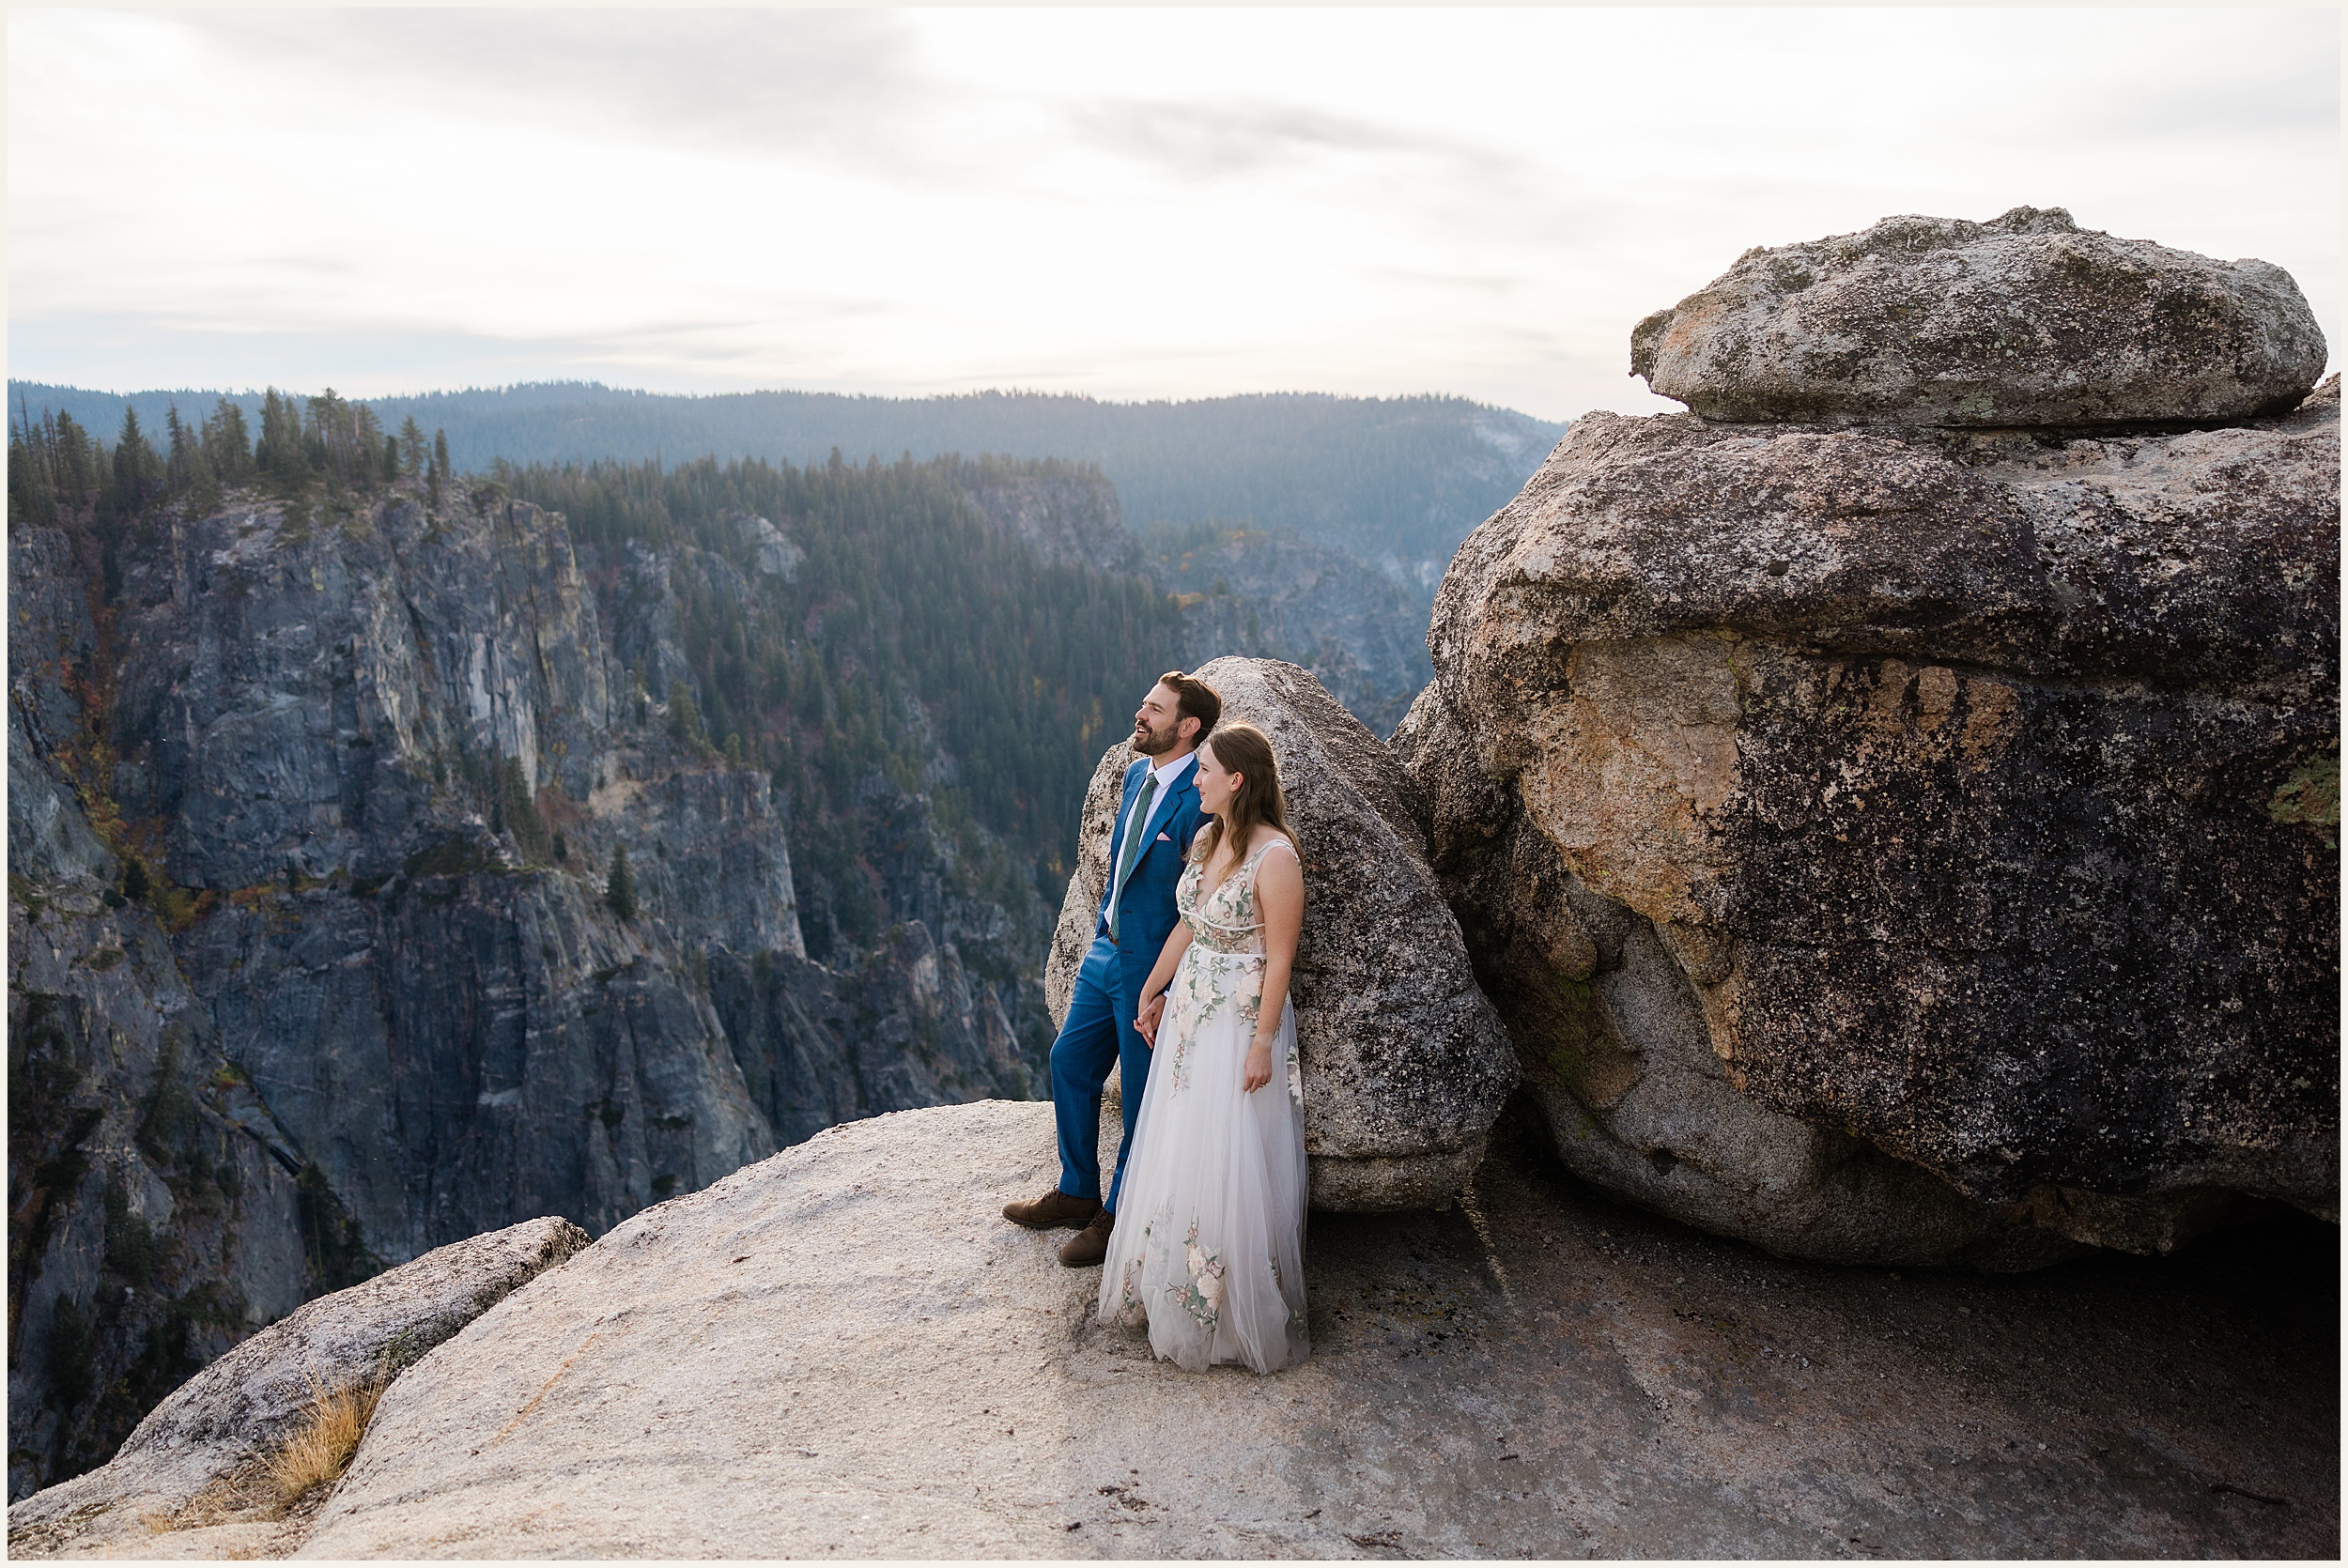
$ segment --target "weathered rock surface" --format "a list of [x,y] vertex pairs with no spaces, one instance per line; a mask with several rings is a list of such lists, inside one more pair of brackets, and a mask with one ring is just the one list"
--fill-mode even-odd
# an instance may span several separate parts
[[2075,1242],[2158,1251],[2260,1198],[2337,1214],[2339,415],[2337,378],[2288,417],[2179,435],[2090,438],[1815,429],[1589,415],[1520,497],[1463,546],[1440,593],[1430,640],[1439,679],[1394,743],[1429,801],[1431,851],[1570,1166],[1590,1178],[1706,1226],[1810,1256],[2024,1266]]
[[1631,372],[1705,418],[1727,421],[1857,422],[1955,426],[2078,426],[2240,420],[2288,411],[2316,384],[2327,357],[2324,336],[2296,284],[2284,269],[2259,260],[2223,261],[2077,227],[2066,211],[2018,208],[1987,223],[1913,216],[1889,218],[1860,233],[1748,253],[1706,288],[1640,322],[1632,336]]
[[[1308,671],[1274,660],[1217,658],[1195,672],[1219,692],[1226,722],[1252,722],[1272,737],[1303,853],[1307,902],[1291,986],[1303,1065],[1312,1204],[1326,1209],[1401,1208],[1444,1205],[1462,1188],[1483,1152],[1486,1133],[1519,1077],[1504,1031],[1475,985],[1457,925],[1428,866],[1410,780],[1362,726],[1329,698]],[[1088,793],[1074,873],[1046,969],[1046,992],[1056,1017],[1065,1017],[1076,968],[1090,939],[1106,874],[1107,840],[1131,750],[1121,744],[1104,755]]]
[[[1450,1213],[1316,1216],[1308,1244],[1312,1360],[1271,1379],[1227,1368],[1197,1376],[1151,1360],[1144,1338],[1093,1318],[1094,1274],[1058,1266],[1055,1238],[1005,1225],[996,1207],[1048,1179],[1055,1161],[1049,1107],[985,1102],[852,1123],[631,1222],[502,1302],[394,1383],[351,1469],[300,1553],[307,1557],[1335,1557],[2327,1555],[2338,1534],[2337,1266],[2328,1252],[2286,1269],[2272,1239],[2203,1265],[2104,1257],[2030,1276],[1898,1275],[1773,1260],[1595,1198],[1526,1145],[1505,1139]],[[223,1550],[231,1540],[155,1536],[146,1552]]]
[[589,1245],[587,1234],[566,1221],[548,1217],[450,1244],[368,1281],[310,1302],[207,1366],[149,1413],[109,1463],[16,1503],[8,1511],[11,1556],[141,1555],[153,1537],[149,1517],[170,1517],[212,1486],[269,1453],[295,1433],[317,1396],[396,1377],[506,1296]]

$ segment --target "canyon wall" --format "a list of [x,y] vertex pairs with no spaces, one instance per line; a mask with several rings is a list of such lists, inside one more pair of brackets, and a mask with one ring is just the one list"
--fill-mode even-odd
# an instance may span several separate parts
[[[1048,928],[1038,899],[1011,911],[972,882],[919,797],[871,780],[873,810],[890,824],[879,942],[810,961],[780,800],[764,771],[729,761],[682,722],[695,684],[677,633],[680,590],[749,594],[799,548],[771,521],[746,517],[742,551],[634,546],[585,562],[563,519],[484,487],[432,508],[414,491],[335,502],[233,493],[216,507],[150,512],[102,560],[88,535],[23,528],[10,534],[11,1495],[102,1459],[162,1391],[304,1299],[456,1239],[548,1214],[596,1232],[844,1119],[920,1105],[1034,1094],[1045,1031],[1038,983],[996,985],[973,971],[1030,972]],[[633,910],[606,895],[620,853],[632,871]]]

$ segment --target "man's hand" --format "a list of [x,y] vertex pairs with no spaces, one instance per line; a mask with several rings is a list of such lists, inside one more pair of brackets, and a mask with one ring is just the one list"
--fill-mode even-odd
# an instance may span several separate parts
[[1243,1089],[1251,1093],[1269,1084],[1272,1074],[1271,1047],[1267,1042],[1257,1040],[1252,1045],[1244,1064]]
[[1135,1021],[1135,1027],[1150,1047],[1154,1051],[1155,1038],[1165,1009],[1165,996],[1162,992],[1144,1003]]

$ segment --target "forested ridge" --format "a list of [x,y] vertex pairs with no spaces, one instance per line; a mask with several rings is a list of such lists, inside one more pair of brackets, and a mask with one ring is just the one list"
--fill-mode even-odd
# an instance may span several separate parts
[[[1461,537],[1514,495],[1565,427],[1459,397],[1356,398],[1302,392],[1120,404],[1079,395],[990,392],[908,400],[783,391],[690,396],[620,391],[591,383],[544,383],[372,400],[379,418],[445,430],[457,470],[485,469],[499,459],[521,465],[745,456],[796,464],[821,463],[835,447],[850,460],[983,453],[1093,463],[1115,484],[1130,523],[1221,521],[1292,530],[1374,561],[1385,557],[1405,567],[1445,560]],[[175,403],[182,410],[213,407],[224,393],[188,390],[120,395],[43,384],[11,383],[11,406],[70,414],[85,427],[113,428],[129,407],[153,430]],[[263,394],[243,392],[230,398],[256,420]]]
[[455,488],[512,497],[565,515],[583,567],[615,624],[614,596],[649,591],[635,557],[657,552],[690,682],[655,675],[641,656],[626,672],[640,708],[665,707],[673,736],[713,757],[766,771],[788,807],[811,956],[872,943],[886,922],[874,865],[890,852],[887,800],[926,795],[932,822],[959,842],[973,893],[1014,909],[1055,906],[1073,856],[1076,808],[1093,763],[1155,674],[1178,661],[1182,621],[1176,602],[1143,579],[1047,561],[989,524],[968,495],[981,483],[1094,475],[1082,465],[952,457],[778,464],[757,459],[493,465],[488,474],[456,478],[446,436],[329,392],[303,401],[269,391],[250,429],[239,403],[224,397],[195,420],[168,406],[160,449],[130,406],[111,444],[65,412],[19,410],[10,430],[10,514],[27,525],[65,522],[88,538],[110,585],[147,510],[177,500],[209,507],[230,486],[250,485],[332,511],[404,476],[420,481],[433,506]]
[[[975,822],[1015,848],[1031,869],[991,864],[982,839],[961,833],[983,890],[1012,908],[1022,902],[999,879],[1030,876],[1035,894],[1055,906],[1073,857],[1076,807],[1100,750],[1128,727],[1134,703],[1176,655],[1182,619],[1174,602],[1143,579],[1043,561],[989,526],[965,492],[982,476],[1044,470],[1045,466],[949,458],[850,464],[837,457],[807,468],[751,460],[497,468],[513,496],[566,515],[599,593],[631,592],[623,562],[631,547],[687,545],[731,565],[731,574],[672,572],[682,646],[702,696],[639,689],[638,701],[667,699],[678,733],[769,772],[793,808],[792,848],[809,902],[820,912],[828,895],[841,937],[861,944],[875,937],[881,914],[856,865],[888,853],[884,823],[868,808],[876,778],[901,795],[928,794],[935,822],[950,832]],[[820,917],[808,923],[811,956],[827,945]],[[787,549],[784,570],[763,569],[760,552]],[[753,518],[774,524],[786,543],[767,544]]]

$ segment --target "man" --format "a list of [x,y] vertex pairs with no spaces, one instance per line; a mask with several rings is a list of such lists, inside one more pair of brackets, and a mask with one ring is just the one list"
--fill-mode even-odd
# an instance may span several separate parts
[[[1182,671],[1163,675],[1136,712],[1132,746],[1139,755],[1126,771],[1120,805],[1109,843],[1109,871],[1090,946],[1078,971],[1072,1001],[1051,1054],[1051,1077],[1062,1173],[1058,1187],[1039,1199],[1005,1206],[1004,1217],[1029,1228],[1085,1227],[1058,1253],[1064,1266],[1086,1267],[1102,1263],[1114,1226],[1117,1199],[1147,1083],[1151,1049],[1135,1027],[1140,992],[1176,921],[1175,890],[1202,817],[1194,782],[1197,748],[1220,717],[1220,699],[1212,687]],[[1098,1133],[1104,1087],[1112,1062],[1120,1066],[1123,1131],[1105,1205],[1101,1198]]]

